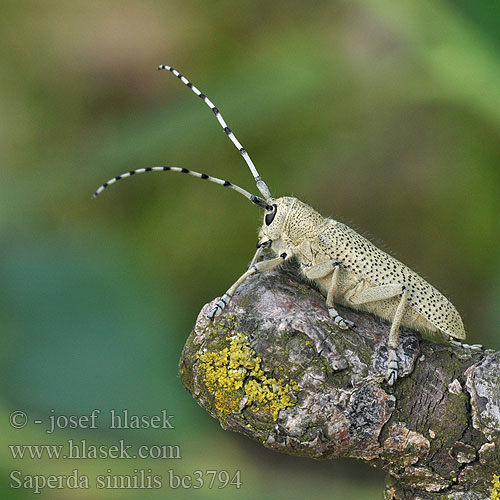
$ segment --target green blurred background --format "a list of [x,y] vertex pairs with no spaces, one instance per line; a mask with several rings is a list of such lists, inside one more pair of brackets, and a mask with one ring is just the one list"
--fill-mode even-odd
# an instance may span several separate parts
[[[1,2],[0,148],[2,161],[0,192],[1,421],[2,451],[0,486],[8,499],[33,498],[29,490],[9,488],[11,469],[28,474],[63,474],[77,468],[92,479],[100,473],[132,474],[134,469],[149,469],[165,478],[169,468],[181,475],[208,469],[242,470],[242,488],[186,490],[46,490],[41,497],[59,499],[200,498],[381,499],[384,473],[350,460],[319,462],[279,455],[243,437],[226,432],[184,391],[176,369],[181,349],[202,305],[224,291],[241,273],[253,254],[261,213],[234,192],[174,174],[150,174],[123,181],[93,201],[90,196],[102,181],[131,169],[164,164],[188,167],[227,179],[256,192],[250,173],[206,106],[170,74],[155,69],[160,62],[175,66],[212,99],[253,159],[274,195],[294,194],[324,214],[351,224],[425,277],[450,297],[464,318],[470,342],[500,349],[498,310],[500,299],[498,235],[500,172],[500,4],[496,2],[437,1],[393,2],[386,0],[284,2],[102,1]],[[12,460],[6,444],[64,443],[70,438],[96,444],[115,444],[120,438],[132,444],[171,444],[181,446],[183,460]],[[104,413],[113,408],[151,415],[165,408],[174,416],[175,430],[110,431]],[[60,430],[49,436],[33,419],[47,420],[52,408],[59,414],[87,414],[96,407],[104,411],[97,431]],[[7,417],[12,410],[26,410],[31,422],[23,429],[10,428]]]

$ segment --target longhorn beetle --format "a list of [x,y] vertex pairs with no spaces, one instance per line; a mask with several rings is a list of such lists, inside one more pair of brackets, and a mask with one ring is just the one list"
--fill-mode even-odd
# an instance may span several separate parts
[[[140,173],[156,171],[180,172],[233,189],[264,210],[263,222],[259,232],[257,250],[247,271],[225,292],[208,314],[210,321],[222,313],[238,287],[250,276],[270,270],[293,258],[297,259],[302,275],[315,282],[326,299],[329,315],[339,328],[348,329],[354,326],[352,322],[340,316],[335,307],[335,302],[354,309],[370,312],[392,322],[388,342],[388,361],[386,379],[389,385],[393,385],[398,375],[398,359],[396,351],[399,343],[399,329],[401,325],[439,335],[448,340],[465,338],[465,331],[460,315],[452,304],[438,291],[416,273],[344,224],[322,216],[308,205],[293,197],[273,198],[267,185],[261,178],[249,155],[232,132],[211,100],[175,69],[166,65],[159,65],[158,70],[167,70],[177,77],[208,105],[229,138],[240,152],[251,172],[262,197],[254,195],[231,182],[179,167],[159,166],[136,169],[113,178],[98,188],[93,197],[97,196],[108,186],[121,179]],[[275,257],[268,260],[259,260],[264,248],[270,248]]]

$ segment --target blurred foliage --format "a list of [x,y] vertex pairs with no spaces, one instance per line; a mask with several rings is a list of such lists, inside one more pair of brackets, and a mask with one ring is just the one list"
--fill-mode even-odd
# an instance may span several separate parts
[[[352,460],[319,463],[277,455],[242,437],[227,434],[191,400],[180,384],[176,364],[184,341],[202,305],[225,290],[243,270],[252,256],[261,214],[237,194],[175,174],[151,174],[124,181],[93,202],[89,196],[105,179],[131,169],[162,164],[183,166],[221,177],[255,191],[249,171],[206,107],[172,76],[154,71],[160,62],[176,66],[214,101],[276,195],[292,193],[324,213],[353,225],[443,290],[462,312],[470,340],[500,349],[498,312],[500,299],[499,233],[500,143],[500,3],[429,0],[396,3],[385,0],[286,2],[72,1],[53,0],[48,2],[2,2],[0,29],[2,72],[0,80],[0,146],[3,162],[0,196],[2,361],[2,455],[0,484],[10,498],[31,498],[31,492],[9,489],[8,475],[14,467],[30,473],[61,473],[77,467],[90,475],[109,468],[123,472],[149,467],[165,475],[169,467],[185,474],[197,469],[242,469],[243,489],[140,492],[145,496],[188,498],[380,498],[384,476]],[[176,431],[129,431],[119,436],[105,429],[75,433],[91,441],[109,443],[121,438],[136,442],[181,444],[184,459],[173,464],[156,461],[13,461],[6,453],[6,443],[61,443],[76,434],[65,430],[52,437],[34,425],[16,431],[7,425],[9,412],[23,408],[34,418],[46,419],[51,409],[68,414],[116,407],[147,414],[166,408],[176,416]],[[92,491],[89,497],[72,490],[52,490],[42,495],[50,498],[138,498],[135,491]]]

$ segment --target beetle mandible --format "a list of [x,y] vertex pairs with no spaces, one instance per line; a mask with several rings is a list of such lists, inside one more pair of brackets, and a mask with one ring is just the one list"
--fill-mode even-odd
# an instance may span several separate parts
[[[222,313],[237,289],[249,276],[272,269],[293,258],[297,259],[302,275],[315,282],[326,299],[329,315],[339,328],[348,329],[354,326],[352,322],[340,316],[335,307],[336,303],[355,309],[372,313],[391,322],[388,344],[387,384],[393,385],[398,376],[398,359],[396,351],[399,343],[399,327],[403,326],[438,335],[446,339],[465,339],[465,332],[463,322],[455,307],[436,289],[416,273],[343,223],[322,216],[308,205],[293,197],[273,198],[267,185],[261,178],[250,157],[225,122],[217,107],[186,78],[171,66],[159,65],[158,70],[167,70],[177,77],[209,106],[227,135],[240,152],[252,173],[262,197],[254,195],[233,183],[185,168],[162,166],[137,169],[115,177],[99,187],[93,196],[97,196],[110,184],[135,174],[153,171],[171,171],[185,173],[235,190],[265,211],[259,235],[256,252],[248,269],[225,293],[207,315],[212,320]],[[268,260],[260,260],[264,248],[270,248],[275,257]]]

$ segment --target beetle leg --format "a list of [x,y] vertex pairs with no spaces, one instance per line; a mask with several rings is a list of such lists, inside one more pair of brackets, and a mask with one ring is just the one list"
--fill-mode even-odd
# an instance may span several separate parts
[[398,359],[396,350],[399,344],[399,329],[408,301],[408,293],[401,284],[388,284],[367,288],[357,293],[355,288],[350,294],[346,293],[346,299],[350,302],[355,305],[384,300],[393,298],[400,294],[400,300],[393,317],[391,328],[388,341],[388,366],[386,378],[388,385],[393,385],[397,378],[398,374]]
[[391,327],[388,343],[388,368],[386,378],[388,385],[393,385],[397,378],[398,374],[398,360],[396,350],[399,344],[399,328],[408,300],[408,291],[403,290],[400,301],[396,310]]
[[364,286],[356,287],[350,291],[345,293],[344,295],[347,300],[354,305],[358,305],[373,302],[389,299],[396,297],[401,294],[404,288],[401,284],[386,284],[388,285],[383,285],[368,287],[368,288]]
[[306,276],[310,279],[318,279],[326,277],[332,272],[332,276],[326,299],[326,304],[328,308],[329,315],[333,320],[336,325],[342,329],[353,328],[354,323],[341,317],[335,308],[335,297],[337,292],[340,267],[338,262],[334,261],[327,261],[315,265],[306,270]]
[[307,278],[312,280],[324,278],[334,271],[335,267],[338,267],[338,262],[331,260],[323,262],[314,265],[306,269],[305,272]]
[[292,253],[282,253],[279,257],[254,263],[225,293],[216,303],[216,305],[211,309],[207,315],[208,319],[213,320],[215,317],[220,315],[227,305],[233,296],[237,288],[249,277],[257,273],[261,273],[274,268],[278,266],[291,257]]
[[261,247],[260,245],[257,249],[256,253],[255,253],[253,258],[248,267],[249,270],[259,259],[262,253],[263,249],[262,245]]
[[335,308],[335,303],[334,301],[338,286],[339,267],[338,263],[335,263],[331,281],[329,289],[327,295],[326,303],[330,317],[331,317],[336,325],[342,329],[348,329],[353,327],[354,323],[348,320],[341,317]]
[[451,335],[448,339],[448,342],[453,345],[459,347],[478,351],[484,349],[484,348],[485,347],[480,344],[471,344],[473,345],[463,343],[454,339]]

